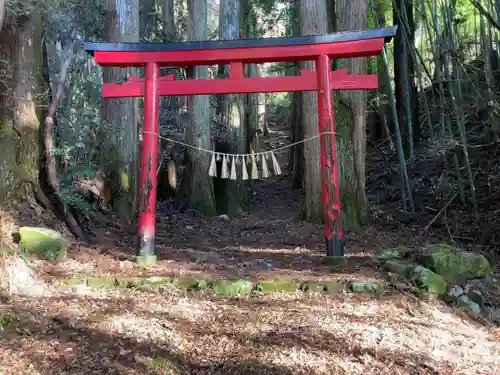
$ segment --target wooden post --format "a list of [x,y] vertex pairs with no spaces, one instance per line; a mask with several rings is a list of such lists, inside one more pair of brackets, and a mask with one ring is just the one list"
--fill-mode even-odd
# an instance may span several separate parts
[[149,264],[156,262],[155,248],[156,216],[157,167],[158,161],[159,107],[158,82],[160,72],[158,63],[148,62],[145,68],[144,121],[142,143],[142,151],[140,177],[139,198],[138,239],[137,251],[138,263]]
[[333,108],[331,76],[331,65],[329,56],[325,55],[319,55],[316,60],[316,71],[318,83],[318,120],[320,134],[322,133],[320,140],[320,157],[322,176],[322,191],[325,214],[324,219],[324,226],[326,242],[326,250],[327,256],[344,256],[344,250],[341,207],[340,200],[340,192],[338,174],[338,166]]

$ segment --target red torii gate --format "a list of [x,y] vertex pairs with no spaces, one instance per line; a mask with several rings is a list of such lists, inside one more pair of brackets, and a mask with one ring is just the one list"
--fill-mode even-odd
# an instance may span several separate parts
[[[343,256],[344,250],[334,120],[332,90],[368,90],[378,88],[377,75],[349,75],[346,69],[331,71],[331,59],[374,56],[381,53],[384,44],[396,34],[397,26],[386,28],[347,32],[316,36],[192,42],[159,44],[125,43],[102,43],[84,42],[84,49],[94,57],[96,63],[104,67],[145,67],[145,78],[131,77],[124,83],[103,83],[102,96],[106,98],[144,97],[144,117],[140,183],[137,255],[142,262],[155,261],[156,202],[158,149],[159,95],[195,95],[273,92],[317,91],[321,158],[323,202],[325,206],[324,225],[327,255]],[[289,76],[254,78],[244,78],[244,64],[274,62],[292,62],[314,60],[316,64],[316,72],[301,70],[300,76]],[[179,67],[217,64],[230,64],[229,78],[219,79],[175,80],[175,76],[160,76],[160,66]],[[331,136],[331,150],[324,149],[329,142],[324,141]]]

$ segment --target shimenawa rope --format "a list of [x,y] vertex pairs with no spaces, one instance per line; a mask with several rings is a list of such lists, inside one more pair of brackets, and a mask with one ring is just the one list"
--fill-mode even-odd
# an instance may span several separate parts
[[[216,161],[222,161],[221,178],[225,179],[228,178],[236,180],[238,176],[237,169],[237,165],[241,164],[241,171],[240,176],[242,180],[259,179],[259,169],[257,164],[260,160],[261,169],[260,178],[268,178],[271,174],[267,162],[269,159],[272,164],[272,168],[275,175],[280,175],[282,172],[275,154],[297,145],[304,143],[328,134],[334,135],[334,132],[323,132],[318,134],[287,145],[270,150],[256,153],[252,150],[250,154],[239,154],[223,153],[214,151],[169,138],[153,132],[143,131],[143,134],[149,134],[156,135],[157,137],[166,141],[181,145],[188,148],[211,154],[212,156],[208,174],[213,177],[217,177]],[[251,165],[251,173],[248,172],[248,165]]]

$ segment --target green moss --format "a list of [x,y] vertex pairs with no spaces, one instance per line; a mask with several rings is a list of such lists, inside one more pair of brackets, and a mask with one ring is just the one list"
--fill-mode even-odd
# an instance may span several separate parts
[[292,281],[282,280],[263,280],[257,284],[257,290],[264,293],[279,292],[294,292],[300,289],[300,283]]
[[443,277],[424,267],[419,265],[410,270],[410,275],[411,279],[418,287],[431,294],[439,296],[444,296],[447,291],[448,285]]
[[405,246],[399,246],[392,248],[386,249],[382,251],[377,254],[376,259],[380,261],[383,261],[391,259],[403,259],[407,257],[411,252],[411,249]]
[[116,286],[117,284],[116,278],[112,276],[101,276],[103,277],[91,278],[87,279],[87,286],[91,288],[112,288]]
[[21,249],[26,254],[39,256],[41,259],[52,260],[59,259],[65,256],[66,254],[68,243],[60,233],[50,229],[31,227],[21,227],[19,230]]
[[216,295],[224,296],[229,297],[242,297],[250,295],[253,289],[253,282],[246,280],[236,280],[234,281],[223,281],[215,282],[213,286],[213,290]]
[[173,278],[169,277],[156,276],[150,277],[149,277],[143,280],[145,284],[154,285],[162,285],[169,284],[173,282]]
[[391,259],[392,260],[388,260],[384,263],[384,267],[388,269],[390,271],[394,273],[403,277],[407,277],[409,270],[413,267],[410,265],[408,265],[401,262],[400,261]]
[[126,192],[129,191],[130,187],[129,177],[126,171],[122,170],[120,172],[120,186],[122,190],[122,191]]
[[12,124],[12,120],[0,120],[0,148],[1,152],[0,165],[0,203],[7,206],[14,207],[20,202],[26,200],[26,194],[31,190],[27,189],[21,189],[22,184],[26,182],[26,180],[37,181],[39,161],[38,142],[38,124],[32,128],[23,128],[20,138],[15,131]]
[[173,285],[180,289],[191,291],[201,290],[202,289],[208,286],[209,286],[209,284],[208,280],[201,279],[187,278],[177,278],[172,281]]
[[420,257],[420,262],[425,266],[450,281],[460,279],[471,279],[491,276],[491,269],[488,260],[482,255],[462,250],[446,244],[437,244],[435,245],[430,245]]
[[349,290],[354,293],[370,293],[374,294],[379,295],[384,291],[384,286],[381,282],[375,281],[373,282],[361,281],[354,280],[349,283]]
[[143,281],[143,279],[138,277],[116,277],[116,285],[121,288],[131,288],[139,286]]
[[10,325],[16,320],[15,316],[9,313],[1,313],[0,311],[0,334],[2,328],[6,328]]

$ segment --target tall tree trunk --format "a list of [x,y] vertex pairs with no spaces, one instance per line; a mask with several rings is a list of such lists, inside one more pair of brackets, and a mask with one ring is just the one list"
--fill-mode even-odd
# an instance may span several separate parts
[[[237,153],[246,153],[248,149],[248,133],[245,124],[244,104],[243,95],[237,94],[231,94],[224,97],[219,109],[219,114],[222,123],[228,125],[228,133],[226,139],[229,147],[224,152]],[[236,214],[247,209],[250,195],[248,182],[238,178],[235,180],[228,179],[224,181],[224,197],[221,199],[217,199],[218,209],[232,215]],[[219,27],[219,39],[224,40],[240,39],[241,25],[241,4],[240,0],[220,0]],[[224,77],[228,77],[229,68],[227,65],[224,69]]]
[[[250,138],[255,141],[253,149],[258,153],[258,148],[259,136],[264,134],[267,131],[266,126],[266,99],[264,93],[258,93],[254,94],[248,94],[248,129],[250,134]],[[263,78],[262,66],[257,64],[248,64],[248,78]]]
[[[172,42],[180,41],[179,33],[176,27],[176,23],[174,7],[174,0],[156,0],[161,8],[163,31],[163,39],[165,43]],[[179,96],[170,96],[161,99],[162,106],[166,104],[171,115],[171,122],[179,126],[182,125],[182,121],[181,116],[183,108],[186,103],[187,97]],[[178,67],[166,73],[171,74],[178,72]]]
[[[293,144],[303,139],[303,132],[301,119],[302,93],[300,92],[290,92],[290,115],[289,120],[291,131],[291,137]],[[292,185],[294,188],[303,189],[304,166],[304,158],[303,143],[299,143],[292,148],[290,154],[289,166],[292,176]],[[289,12],[291,21],[287,25],[287,35],[295,36],[298,35],[298,5],[296,1],[292,3],[291,2]],[[286,69],[286,76],[295,76],[299,74],[298,64],[294,64]],[[328,0],[328,4],[334,4],[333,0]]]
[[36,103],[38,93],[36,76],[37,68],[34,47],[35,43],[35,23],[33,17],[29,15],[22,15],[17,17],[12,17],[1,31],[1,61],[2,76],[7,77],[2,80],[2,94],[0,100],[1,110],[0,133],[0,146],[2,157],[0,177],[0,192],[11,193],[9,198],[27,199],[27,192],[18,186],[23,182],[33,182],[37,180],[39,163],[39,152],[37,147],[39,138],[39,122]]
[[[367,222],[369,218],[368,211],[368,205],[365,192],[366,129],[366,118],[367,104],[366,91],[357,90],[341,92],[340,97],[336,103],[336,127],[339,135],[337,139],[340,165],[340,177],[344,225],[348,228],[357,227]],[[367,4],[366,0],[336,0],[336,18],[337,31],[345,31],[366,29],[368,21]],[[367,74],[367,58],[352,58],[345,61],[338,61],[339,65],[346,65],[351,74]],[[333,95],[339,97],[338,92]]]
[[[216,211],[212,177],[208,175],[211,160],[208,158],[206,153],[195,150],[190,150],[190,171],[191,175],[190,182],[190,199],[191,205],[205,215],[215,215]],[[205,149],[212,149],[210,111],[209,95],[193,96],[188,98],[188,109],[191,119],[190,123],[191,129],[185,134],[188,136],[187,143]],[[188,40],[193,41],[203,41],[208,39],[207,34],[207,0],[188,0]],[[193,79],[208,79],[208,66],[198,66],[193,69]]]
[[[138,103],[136,99],[127,98],[123,99],[103,99],[103,116],[106,122],[112,126],[113,134],[107,134],[108,139],[103,142],[110,147],[106,147],[107,153],[104,158],[108,165],[107,172],[110,177],[113,194],[113,206],[119,217],[129,223],[133,222],[136,216],[136,201],[138,180],[137,176],[138,166],[138,148],[137,109]],[[106,0],[108,4],[105,29],[106,33],[106,40],[110,42],[139,42],[139,0],[122,1],[118,0]],[[116,68],[103,68],[103,82],[109,82],[122,80],[128,75],[135,75],[137,70],[130,68],[126,69]]]
[[163,27],[164,37],[166,42],[173,41],[177,40],[177,31],[175,23],[174,0],[156,0],[162,3],[162,13]]
[[[317,138],[305,143],[303,147],[304,166],[305,194],[305,220],[313,222],[322,222],[324,215],[324,206],[322,202],[322,177],[320,165],[320,146],[319,139]],[[300,0],[298,5],[299,35],[320,35],[328,32],[328,25],[326,4],[325,0]],[[318,134],[318,104],[316,92],[303,92],[301,95],[302,99],[301,118],[304,138],[312,137]],[[315,62],[308,61],[301,63],[302,68],[315,71]]]

